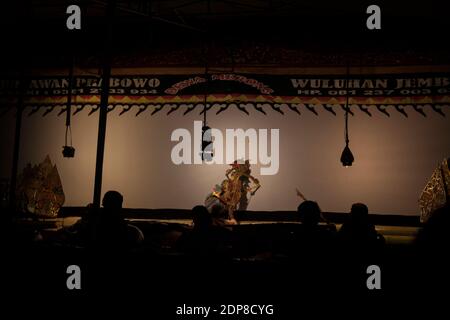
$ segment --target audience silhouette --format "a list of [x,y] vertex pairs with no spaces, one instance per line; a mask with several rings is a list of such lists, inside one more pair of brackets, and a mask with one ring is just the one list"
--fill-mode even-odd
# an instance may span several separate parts
[[192,220],[194,230],[202,232],[208,230],[212,227],[213,223],[213,220],[211,215],[204,206],[198,205],[199,206],[195,206],[192,210],[193,222]]
[[343,245],[348,248],[360,248],[364,250],[371,249],[375,249],[384,244],[384,238],[376,230],[374,224],[370,221],[368,207],[362,203],[354,203],[351,208],[347,221],[344,222],[339,231],[339,237]]
[[316,201],[305,200],[298,206],[297,211],[301,223],[293,234],[292,243],[289,245],[291,253],[296,256],[326,254],[332,250],[333,241],[335,234],[335,229],[334,225],[319,225],[322,215],[321,209]]
[[[143,248],[148,257],[165,259],[175,250],[173,257],[177,261],[199,262],[204,267],[209,260],[228,267],[236,262],[242,265],[256,261],[268,264],[259,265],[263,268],[275,261],[274,265],[279,262],[286,261],[293,263],[281,266],[286,274],[295,273],[303,280],[310,278],[313,285],[320,281],[331,281],[325,276],[331,264],[341,280],[333,282],[359,286],[361,277],[366,277],[365,270],[369,264],[384,266],[386,261],[400,263],[400,260],[388,260],[396,255],[400,246],[386,245],[384,238],[379,234],[370,218],[368,206],[362,203],[354,203],[341,228],[336,233],[336,227],[324,221],[321,209],[316,201],[305,200],[297,207],[297,216],[300,223],[272,224],[254,223],[245,223],[231,226],[227,224],[228,213],[224,206],[219,204],[214,205],[209,213],[206,207],[200,205],[192,208],[192,226],[188,228],[178,223],[166,223],[162,233],[155,236],[153,242],[147,239],[147,245],[151,244],[157,246],[164,233],[175,230],[174,224],[178,228],[173,237],[177,241],[170,240],[169,251],[153,255],[149,246]],[[64,233],[70,237],[63,240],[73,240],[72,244],[85,248],[93,249],[94,256],[101,262],[96,274],[102,274],[107,258],[111,257],[114,265],[117,261],[130,261],[116,252],[126,252],[127,258],[135,256],[127,253],[144,242],[144,236],[140,229],[128,223],[124,216],[123,207],[123,197],[118,191],[109,191],[104,194],[101,208],[88,207],[82,219]],[[435,211],[417,235],[415,246],[410,248],[415,250],[411,257],[417,258],[410,274],[418,273],[423,276],[419,279],[426,288],[430,284],[442,283],[441,277],[448,269],[449,265],[445,254],[450,246],[450,210],[448,205]],[[14,226],[10,217],[3,216],[3,229],[10,232]],[[156,222],[140,221],[139,225],[154,225]],[[355,284],[348,281],[354,274],[358,274]],[[119,264],[114,271],[123,270]],[[106,281],[113,272],[104,277]],[[180,230],[183,230],[182,235],[178,237]],[[97,255],[98,251],[107,253]]]
[[215,222],[214,220],[222,218],[220,209],[213,207],[212,214],[203,206],[199,205],[192,208],[193,224],[192,229],[182,234],[182,235],[177,242],[177,247],[180,251],[191,254],[200,255],[210,255],[216,257],[225,254],[230,249],[231,241],[231,231],[227,229],[220,223]]
[[105,250],[126,249],[134,248],[143,242],[144,238],[142,231],[134,225],[128,224],[124,217],[122,211],[123,197],[118,191],[109,191],[105,193],[102,202],[103,208],[95,208],[90,204],[86,213],[79,222],[78,222],[68,231],[75,235],[75,240],[82,245]]

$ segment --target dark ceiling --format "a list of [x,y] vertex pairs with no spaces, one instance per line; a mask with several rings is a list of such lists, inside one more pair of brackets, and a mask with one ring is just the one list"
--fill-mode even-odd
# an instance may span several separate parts
[[[417,51],[419,55],[448,52],[450,28],[449,10],[443,5],[447,2],[427,1],[376,1],[382,11],[382,30],[368,31],[365,26],[366,15],[365,10],[373,1],[361,1],[305,0],[301,1],[281,0],[135,0],[127,1],[117,0],[113,31],[113,49],[118,54],[132,55],[154,50],[169,50],[207,46],[238,47],[259,44],[281,48],[327,53],[332,52],[358,52],[363,55],[366,51],[382,50],[400,52]],[[4,49],[3,54],[8,65],[29,61],[32,65],[41,61],[55,61],[74,52],[79,55],[96,56],[101,51],[105,33],[105,9],[107,1],[84,0],[80,1],[68,0],[16,0],[2,5],[0,26]],[[71,4],[78,4],[82,10],[82,29],[78,31],[68,31],[65,24],[67,16],[66,7]]]

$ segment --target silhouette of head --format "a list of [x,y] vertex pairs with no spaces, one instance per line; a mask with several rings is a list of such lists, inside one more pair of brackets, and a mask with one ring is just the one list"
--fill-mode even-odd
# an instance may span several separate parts
[[209,228],[212,224],[212,220],[211,215],[208,211],[205,206],[200,205],[193,207],[192,211],[194,228],[197,229],[204,229]]
[[321,213],[320,207],[318,206],[317,202],[307,200],[305,201],[304,201],[299,205],[297,210],[299,215],[300,219],[305,226],[314,226],[318,225],[319,221],[320,221]]
[[103,198],[102,203],[103,207],[107,210],[118,210],[122,209],[123,197],[119,192],[115,191],[109,191],[107,192],[106,192]]
[[367,222],[369,217],[368,208],[365,204],[361,203],[354,203],[351,208],[350,215],[352,220],[356,222]]

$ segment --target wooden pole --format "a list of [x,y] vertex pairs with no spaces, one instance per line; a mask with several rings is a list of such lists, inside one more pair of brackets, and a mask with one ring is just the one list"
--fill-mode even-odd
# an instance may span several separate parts
[[99,120],[98,135],[97,146],[96,165],[94,187],[93,203],[94,207],[100,207],[102,185],[103,169],[104,154],[106,131],[108,106],[109,94],[109,84],[111,73],[111,50],[112,36],[113,20],[116,3],[116,0],[109,0],[107,4],[106,13],[106,28],[104,36],[104,47],[102,73],[102,78]]
[[10,186],[9,195],[9,204],[10,210],[14,211],[16,206],[16,192],[18,169],[18,165],[20,146],[20,142],[22,122],[22,118],[24,106],[23,103],[25,93],[27,85],[23,72],[19,81],[19,94],[17,104],[16,118],[15,129],[14,141],[13,156],[12,165]]

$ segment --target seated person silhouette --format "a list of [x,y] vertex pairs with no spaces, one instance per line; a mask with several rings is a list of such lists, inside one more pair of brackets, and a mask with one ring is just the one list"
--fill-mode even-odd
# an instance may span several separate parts
[[[206,256],[204,255],[213,256],[223,255],[229,248],[231,232],[219,224],[214,224],[212,214],[203,206],[198,205],[192,209],[193,221],[193,225],[192,229],[182,234],[177,241],[177,249],[185,253]],[[214,207],[212,211],[214,212]]]
[[348,248],[360,248],[364,250],[369,249],[376,249],[384,244],[384,239],[382,235],[378,234],[373,223],[370,222],[369,218],[368,207],[364,204],[360,203],[356,203],[352,205],[348,219],[343,224],[339,231],[339,239],[344,246]]
[[306,200],[299,205],[297,210],[301,223],[293,234],[293,241],[291,251],[294,255],[313,254],[322,254],[325,252],[329,252],[333,243],[334,235],[334,226],[323,226],[319,225],[322,213],[318,204],[314,201]]
[[122,210],[123,197],[118,191],[109,191],[105,193],[102,202],[103,208],[94,208],[89,204],[87,214],[69,230],[83,245],[91,247],[109,249],[119,248],[126,249],[135,247],[143,242],[144,237],[142,231],[135,226],[128,224],[124,218]]

